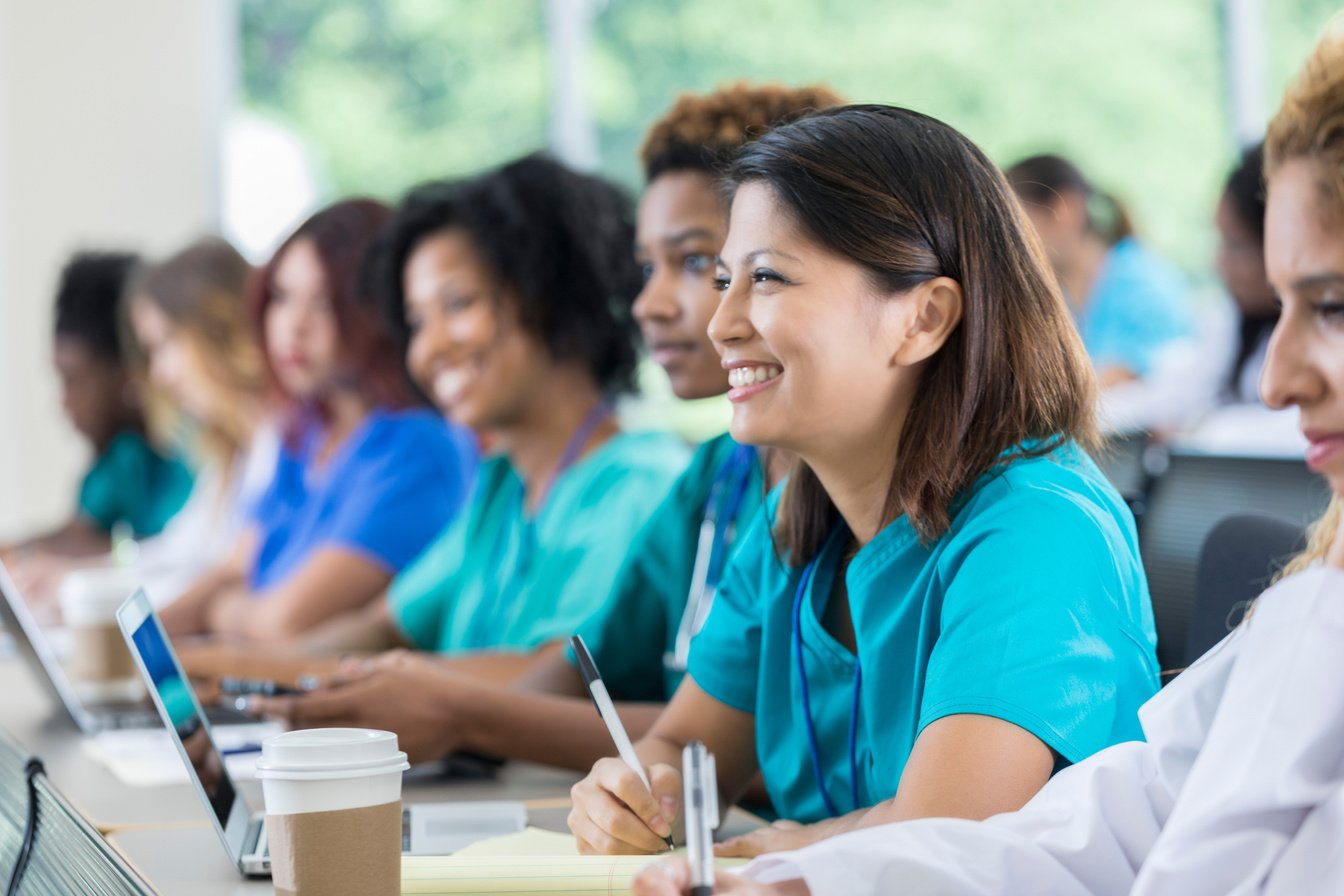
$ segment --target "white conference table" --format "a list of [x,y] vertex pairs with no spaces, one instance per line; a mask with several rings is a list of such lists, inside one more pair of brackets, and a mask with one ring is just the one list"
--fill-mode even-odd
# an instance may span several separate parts
[[[15,742],[43,760],[49,779],[69,802],[89,821],[150,884],[164,894],[186,893],[216,896],[271,893],[270,881],[244,881],[227,857],[201,802],[188,783],[145,788],[124,785],[83,749],[81,734],[65,716],[49,704],[46,694],[15,657],[0,660],[0,726]],[[500,799],[526,801],[536,823],[555,828],[578,774],[522,763],[508,763],[490,777],[463,778],[421,773],[409,774],[402,791],[405,803]],[[263,805],[257,781],[241,781],[238,788],[257,809]]]

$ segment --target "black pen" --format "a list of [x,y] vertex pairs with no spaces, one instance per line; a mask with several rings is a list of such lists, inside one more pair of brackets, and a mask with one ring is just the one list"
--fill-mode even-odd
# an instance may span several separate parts
[[[568,640],[574,652],[580,672],[591,697],[616,746],[619,756],[637,775],[652,795],[651,784],[618,715],[591,655],[580,636],[575,635]],[[674,848],[673,839],[668,835],[665,840],[670,850]]]

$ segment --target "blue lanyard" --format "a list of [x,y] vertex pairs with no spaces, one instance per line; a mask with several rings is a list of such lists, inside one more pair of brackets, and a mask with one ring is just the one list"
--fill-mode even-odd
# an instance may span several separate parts
[[[803,708],[806,734],[815,781],[826,810],[831,817],[838,817],[840,813],[827,792],[822,766],[822,762],[810,705],[810,695],[804,657],[801,630],[801,617],[803,601],[817,564],[817,559],[813,558],[804,569],[799,582],[794,600],[792,624],[792,640],[799,678]],[[854,809],[860,809],[857,751],[857,725],[860,702],[862,672],[859,658],[856,651],[853,691],[848,731],[849,741],[849,760],[851,780],[851,796]]]
[[[705,585],[716,590],[725,565],[730,534],[736,527],[737,517],[749,486],[753,467],[757,460],[756,449],[748,445],[737,445],[732,453],[721,466],[715,478],[702,519],[713,527],[714,535]],[[728,500],[723,506],[722,518],[719,513],[721,496],[727,489],[731,489]]]
[[665,653],[663,660],[666,668],[680,672],[686,671],[691,640],[703,625],[714,600],[726,561],[729,545],[757,458],[755,448],[738,444],[717,470],[704,510],[697,548],[692,567],[692,580],[672,650]]

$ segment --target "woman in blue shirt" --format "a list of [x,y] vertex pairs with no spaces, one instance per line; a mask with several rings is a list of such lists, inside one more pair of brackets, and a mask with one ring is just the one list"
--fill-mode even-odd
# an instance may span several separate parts
[[759,770],[778,814],[804,826],[766,829],[729,846],[737,855],[797,845],[862,824],[929,815],[981,817],[1021,806],[1061,766],[1138,733],[1135,710],[1158,687],[1153,624],[1131,516],[1083,450],[1095,441],[1093,376],[1067,311],[1002,176],[974,145],[935,119],[892,107],[854,106],[820,112],[770,132],[744,149],[729,172],[735,192],[718,274],[723,298],[708,330],[728,371],[736,439],[792,450],[801,460],[744,540],[690,656],[689,676],[636,751],[648,769],[652,793],[620,759],[603,759],[575,789],[570,824],[584,852],[658,852],[679,816],[681,748],[698,738],[715,754],[724,805],[736,800]]
[[370,200],[346,200],[317,213],[289,237],[254,280],[251,306],[257,310],[268,372],[286,408],[287,428],[272,482],[259,500],[248,528],[229,557],[162,612],[171,635],[222,633],[254,640],[287,640],[333,617],[365,606],[442,529],[464,499],[475,467],[475,439],[428,410],[415,408],[394,341],[374,311],[357,300],[356,277],[367,247],[390,215],[386,206]]

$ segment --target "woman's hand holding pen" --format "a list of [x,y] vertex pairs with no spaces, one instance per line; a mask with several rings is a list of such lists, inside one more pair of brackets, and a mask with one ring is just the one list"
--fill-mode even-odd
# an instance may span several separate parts
[[678,820],[682,780],[681,772],[670,764],[656,763],[646,768],[652,793],[632,768],[619,758],[611,757],[597,761],[588,776],[574,786],[571,792],[573,806],[567,822],[576,839],[579,851],[586,854],[651,854],[665,852],[668,847],[665,838],[670,836]]

